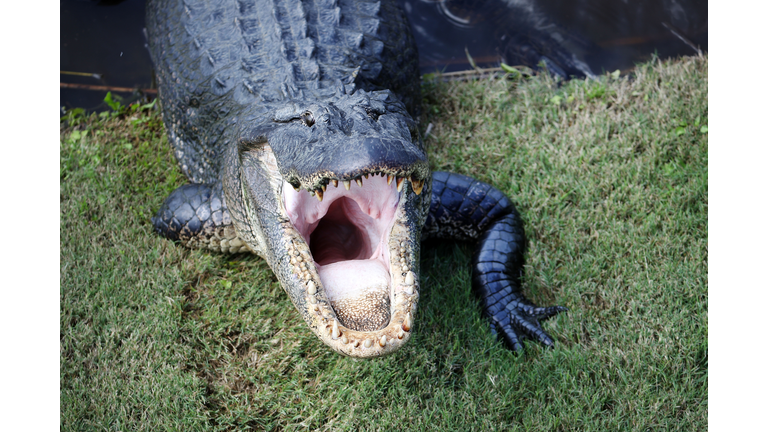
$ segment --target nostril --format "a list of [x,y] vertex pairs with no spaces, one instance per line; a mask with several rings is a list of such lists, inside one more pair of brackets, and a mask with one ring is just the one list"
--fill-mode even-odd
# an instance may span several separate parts
[[301,115],[301,119],[304,123],[306,126],[310,126],[310,127],[314,125],[315,121],[313,114],[311,112],[307,111]]
[[370,118],[374,120],[374,121],[378,121],[380,114],[377,112],[369,108],[366,108],[366,112]]

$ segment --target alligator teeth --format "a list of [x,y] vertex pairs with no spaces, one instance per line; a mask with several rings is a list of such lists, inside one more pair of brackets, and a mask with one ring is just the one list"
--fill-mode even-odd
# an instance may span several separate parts
[[405,331],[410,331],[411,327],[411,318],[410,313],[407,313],[405,317],[405,319],[402,325],[402,329]]
[[338,321],[336,320],[334,320],[333,325],[331,331],[331,335],[334,340],[339,338],[341,334],[341,333],[338,326]]
[[314,282],[310,280],[307,284],[307,292],[311,295],[315,295],[317,291],[316,290],[316,286]]
[[359,177],[355,179],[355,181],[359,187],[363,187],[363,182],[361,177]]
[[368,179],[369,175],[368,173],[367,173],[362,176],[366,179]]
[[392,181],[395,177],[395,176],[387,174],[387,184],[390,185]]
[[321,185],[322,191],[325,192],[327,188],[327,185]]
[[408,285],[414,285],[415,281],[415,275],[412,271],[408,271],[408,272],[405,278],[405,284]]
[[318,201],[322,202],[323,198],[323,191],[322,189],[318,189],[315,191]]
[[382,335],[379,341],[379,345],[382,347],[386,346],[386,344],[387,340],[386,335]]
[[366,348],[370,348],[372,345],[372,341],[371,339],[367,339],[364,341],[364,345]]
[[351,184],[352,183],[348,180],[343,180],[343,182],[344,186],[347,191],[350,190]]
[[400,192],[402,191],[402,187],[405,179],[404,177],[397,177],[396,179],[397,187],[397,191]]
[[416,195],[420,195],[422,191],[424,185],[424,181],[422,180],[418,180],[414,177],[411,177],[412,186],[413,190]]
[[331,181],[334,187],[338,187],[338,180],[334,179],[332,180]]

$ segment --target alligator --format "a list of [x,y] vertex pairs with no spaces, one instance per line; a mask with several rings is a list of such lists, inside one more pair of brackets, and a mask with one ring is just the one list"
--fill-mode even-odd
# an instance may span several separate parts
[[184,246],[232,253],[251,252],[264,258],[311,330],[334,351],[352,357],[374,357],[394,352],[407,342],[415,326],[415,314],[422,283],[419,268],[421,240],[437,237],[478,242],[472,261],[472,283],[493,331],[515,351],[522,350],[524,338],[550,346],[554,343],[539,323],[567,309],[561,306],[538,307],[524,297],[521,288],[525,243],[522,219],[509,198],[488,184],[459,174],[431,171],[417,121],[421,96],[417,52],[407,19],[394,0],[246,0],[216,1],[194,0],[150,0],[146,11],[149,48],[155,67],[164,124],[178,164],[190,182],[172,192],[152,220],[157,233]]

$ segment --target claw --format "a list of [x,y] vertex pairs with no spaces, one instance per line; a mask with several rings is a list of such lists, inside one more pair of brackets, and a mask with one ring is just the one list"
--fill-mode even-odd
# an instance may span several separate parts
[[533,314],[538,320],[542,321],[550,318],[562,312],[566,312],[569,310],[565,307],[561,306],[554,306],[550,307],[538,307],[533,310]]
[[514,330],[510,325],[502,326],[502,332],[503,338],[507,344],[511,347],[513,351],[518,352],[523,352],[523,346],[517,334]]
[[496,330],[511,349],[517,352],[522,352],[523,348],[522,339],[531,339],[551,348],[555,344],[551,336],[546,333],[541,326],[540,322],[568,309],[562,306],[542,307],[537,307],[532,305],[515,302],[510,302],[501,312],[501,318],[498,313],[492,320],[492,330]]

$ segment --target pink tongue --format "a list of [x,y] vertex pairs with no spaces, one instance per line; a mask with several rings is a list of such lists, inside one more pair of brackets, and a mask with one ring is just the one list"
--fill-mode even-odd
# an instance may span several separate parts
[[389,289],[390,279],[388,270],[380,260],[347,260],[318,267],[318,272],[328,298],[342,324],[352,329],[360,331],[373,331],[384,327],[389,323],[390,311]]
[[318,272],[328,298],[332,301],[338,301],[344,299],[350,299],[358,297],[364,292],[373,290],[382,292],[389,295],[389,273],[380,260],[374,259],[367,260],[356,260],[340,261],[326,265],[318,266]]

